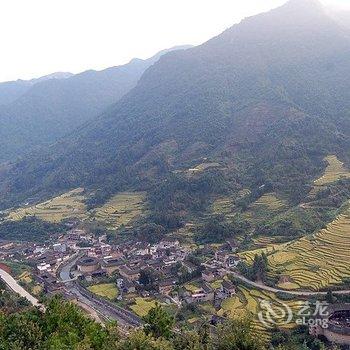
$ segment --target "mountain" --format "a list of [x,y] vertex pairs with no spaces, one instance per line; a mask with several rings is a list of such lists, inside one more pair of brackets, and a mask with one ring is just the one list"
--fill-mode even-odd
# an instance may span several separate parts
[[52,79],[64,79],[72,76],[73,74],[65,72],[57,72],[52,74],[41,77],[37,79],[12,81],[0,83],[0,106],[12,103],[18,98],[23,95],[35,84],[41,81],[44,81]]
[[[298,203],[305,197],[314,178],[323,172],[325,165],[323,158],[329,154],[335,154],[345,162],[349,162],[350,104],[350,39],[348,31],[328,16],[319,2],[312,0],[291,0],[280,8],[246,19],[198,47],[166,54],[155,64],[147,69],[136,86],[118,102],[98,118],[81,127],[46,150],[3,168],[0,172],[0,197],[2,207],[13,205],[29,197],[40,198],[71,188],[82,186],[88,189],[96,190],[92,205],[123,188],[134,188],[148,190],[155,205],[162,205],[173,211],[187,210],[202,192],[208,197],[217,193],[236,192],[243,188],[257,189],[266,186]],[[186,177],[186,170],[207,162],[219,164],[219,169],[200,172],[194,177]]]
[[27,91],[29,90],[32,85],[29,81],[17,80],[18,81],[13,81],[0,83],[0,106],[8,104],[14,101],[21,96]]
[[134,87],[145,70],[159,59],[163,54],[169,51],[186,48],[187,47],[176,47],[161,52],[146,60],[134,59],[126,65],[109,68],[102,71],[87,71],[73,76],[68,73],[56,73],[31,81],[20,81],[0,84],[0,162],[10,160],[37,148],[51,143],[76,127],[96,116]]
[[34,84],[38,82],[54,79],[66,79],[71,77],[75,74],[68,72],[55,72],[41,77],[39,78],[33,79],[28,82],[32,82],[30,83]]

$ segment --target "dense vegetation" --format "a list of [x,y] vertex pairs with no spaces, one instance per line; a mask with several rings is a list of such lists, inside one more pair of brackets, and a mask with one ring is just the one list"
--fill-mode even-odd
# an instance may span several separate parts
[[0,239],[7,240],[29,241],[34,242],[42,242],[49,239],[54,239],[58,234],[63,232],[64,226],[60,224],[50,223],[39,219],[35,217],[26,217],[19,221],[9,221],[3,222],[0,226]]
[[63,79],[58,79],[58,74],[54,74],[55,79],[43,78],[31,81],[21,81],[5,83],[0,83],[0,162],[10,161],[32,150],[37,150],[39,146],[49,145],[73,129],[82,125],[89,120],[100,115],[104,110],[117,101],[134,87],[145,70],[151,65],[158,60],[160,56],[169,50],[165,50],[146,60],[134,59],[126,65],[108,68],[102,71],[96,71],[90,70],[73,76],[65,75]]
[[[145,318],[146,324],[144,328],[133,332],[125,338],[119,334],[116,324],[111,323],[104,327],[87,318],[75,305],[63,301],[59,297],[55,298],[48,302],[46,312],[42,312],[37,309],[31,309],[21,307],[15,312],[9,312],[3,309],[0,314],[0,348],[4,350],[65,350],[172,350],[262,350],[267,349],[254,334],[251,329],[249,320],[243,320],[231,321],[217,327],[214,332],[210,325],[204,321],[201,327],[197,330],[175,330],[173,318],[158,305],[153,308]],[[309,350],[317,350],[326,349],[321,342],[312,340],[303,328],[293,333],[285,333],[275,332],[270,349],[287,350],[298,350],[302,349]],[[4,298],[0,297],[0,301]]]

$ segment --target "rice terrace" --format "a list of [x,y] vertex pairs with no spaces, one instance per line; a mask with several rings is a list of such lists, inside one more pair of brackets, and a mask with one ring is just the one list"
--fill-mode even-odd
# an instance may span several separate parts
[[268,256],[268,260],[272,275],[277,276],[282,274],[290,277],[292,284],[288,286],[288,289],[298,289],[319,291],[331,286],[336,286],[342,283],[350,277],[349,263],[350,259],[350,210],[348,209],[345,213],[340,215],[324,229],[316,233],[310,237],[304,237],[295,241],[279,245],[273,245],[263,250],[244,253],[243,256],[249,260],[253,259],[254,255],[265,251]]
[[96,220],[104,225],[109,229],[114,230],[118,228],[122,225],[128,225],[135,219],[141,215],[144,211],[144,207],[146,194],[143,192],[121,192],[112,197],[106,204],[101,207],[88,211],[85,204],[87,197],[82,188],[78,188],[46,201],[32,206],[24,207],[7,212],[6,220],[14,221],[18,221],[26,217],[35,216],[45,221],[57,223],[67,219],[91,220]]

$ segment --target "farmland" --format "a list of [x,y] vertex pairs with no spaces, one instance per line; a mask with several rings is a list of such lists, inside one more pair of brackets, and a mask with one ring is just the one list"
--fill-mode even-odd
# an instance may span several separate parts
[[129,307],[137,314],[137,315],[141,317],[146,316],[151,309],[156,306],[156,302],[152,299],[138,297],[136,298],[135,299],[135,303]]
[[89,291],[100,296],[111,300],[115,299],[118,295],[118,290],[115,283],[109,283],[105,284],[98,284],[88,287]]
[[350,178],[350,174],[349,170],[345,168],[343,163],[334,155],[330,155],[325,158],[325,160],[328,164],[323,175],[321,177],[314,181],[314,185],[318,186],[322,186],[345,178]]
[[84,219],[87,217],[86,212],[86,208],[84,202],[85,199],[82,188],[78,188],[39,204],[32,206],[20,208],[9,213],[6,219],[15,221],[20,220],[27,216],[35,216],[45,221],[56,223],[66,219],[73,218]]
[[251,209],[254,210],[258,210],[263,207],[268,209],[272,211],[276,211],[282,209],[286,207],[286,203],[284,200],[277,198],[275,194],[273,193],[267,193],[262,196],[258,199],[251,205]]
[[88,211],[84,202],[86,198],[81,187],[33,206],[23,207],[9,212],[6,218],[7,220],[18,221],[26,217],[34,216],[48,222],[57,223],[66,219],[75,218],[82,220],[96,220],[107,226],[110,229],[116,229],[123,225],[127,225],[138,216],[142,214],[145,200],[145,193],[141,192],[120,192],[109,200],[106,204],[101,207]]
[[271,218],[287,208],[287,202],[284,200],[277,197],[275,193],[266,193],[259,198],[249,206],[247,211],[245,211],[243,215],[245,219],[249,220],[253,223],[257,224],[264,221],[269,218]]
[[98,221],[106,225],[110,229],[117,229],[124,225],[128,225],[135,219],[143,213],[144,206],[145,200],[145,193],[141,192],[121,192],[110,199],[106,204],[101,207],[94,210],[91,216]]
[[253,258],[255,254],[265,251],[268,255],[271,276],[283,275],[288,277],[290,281],[288,287],[291,289],[320,290],[328,287],[342,284],[346,278],[350,278],[350,271],[348,267],[348,263],[350,259],[350,209],[348,209],[342,214],[341,214],[325,228],[308,237],[304,237],[288,243],[279,245],[272,245],[265,249],[248,252],[242,254],[249,262]]
[[225,217],[230,218],[231,218],[235,216],[234,211],[234,204],[232,198],[228,197],[221,197],[219,198],[218,198],[213,202],[212,209],[213,214],[218,215],[225,215]]
[[[269,338],[269,329],[260,322],[258,318],[258,313],[263,310],[260,305],[261,301],[265,301],[271,303],[275,308],[281,308],[285,310],[284,304],[289,306],[295,315],[300,309],[300,301],[295,300],[291,301],[284,301],[280,299],[273,293],[251,289],[247,289],[246,287],[240,286],[237,290],[237,294],[233,297],[224,300],[218,313],[219,316],[224,316],[230,318],[235,318],[246,317],[248,313],[251,318],[253,327],[260,336],[266,340]],[[285,325],[286,318],[281,317],[273,320],[282,328],[288,328],[295,327],[295,323],[291,322],[288,326]]]

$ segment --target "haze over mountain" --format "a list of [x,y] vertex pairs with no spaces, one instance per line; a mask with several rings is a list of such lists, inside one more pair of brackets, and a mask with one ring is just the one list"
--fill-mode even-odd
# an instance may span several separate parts
[[14,102],[18,98],[28,91],[33,85],[39,82],[48,80],[53,79],[64,79],[72,76],[74,74],[66,72],[56,72],[58,73],[53,73],[46,76],[41,77],[37,79],[12,81],[0,83],[0,106],[8,104]]
[[[323,156],[336,153],[343,161],[349,161],[350,73],[350,33],[328,15],[317,0],[292,0],[280,8],[246,19],[200,46],[167,54],[145,72],[135,88],[100,117],[91,121],[42,153],[33,155],[4,169],[0,175],[0,196],[3,208],[33,196],[37,198],[79,186],[94,189],[99,188],[104,197],[123,188],[153,189],[161,184],[169,187],[169,199],[178,190],[174,177],[182,178],[177,172],[207,161],[220,163],[222,169],[209,175],[205,173],[186,183],[186,187],[181,189],[181,202],[193,192],[199,183],[207,189],[208,195],[216,191],[235,191],[247,184],[258,187],[267,184],[297,202],[307,193],[308,185],[324,169]],[[98,112],[99,106],[95,106],[94,111]],[[72,78],[62,81],[69,82]]]
[[135,86],[144,71],[158,60],[161,55],[173,50],[188,48],[180,46],[165,50],[146,60],[134,59],[125,65],[109,68],[102,71],[88,71],[74,75],[70,73],[54,73],[40,78],[27,81],[20,80],[12,82],[0,83],[0,161],[12,160],[18,156],[24,154],[33,149],[50,143],[92,118],[97,116],[111,104],[114,103]]

